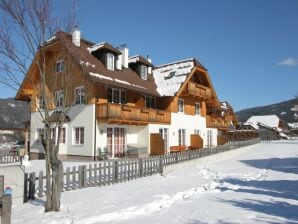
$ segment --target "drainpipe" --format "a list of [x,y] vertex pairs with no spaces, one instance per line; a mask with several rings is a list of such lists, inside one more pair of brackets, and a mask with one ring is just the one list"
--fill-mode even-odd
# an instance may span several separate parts
[[96,161],[96,137],[97,133],[96,135],[97,125],[97,100],[99,99],[95,98],[95,111],[94,115],[95,113],[94,124],[94,159],[93,157],[94,161]]

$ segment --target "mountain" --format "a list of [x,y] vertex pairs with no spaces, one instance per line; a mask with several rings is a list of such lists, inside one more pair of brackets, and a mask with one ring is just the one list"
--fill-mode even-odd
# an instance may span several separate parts
[[29,103],[22,101],[18,101],[11,98],[7,99],[0,99],[0,129],[6,129],[23,128],[24,126],[24,122],[29,121],[30,117]]
[[[285,122],[288,123],[293,123],[298,122],[298,99],[294,99],[286,101],[270,105],[251,108],[246,109],[235,112],[238,117],[238,121],[240,122],[244,122],[248,120],[251,116],[262,115],[276,115]],[[296,107],[294,106],[297,105]]]

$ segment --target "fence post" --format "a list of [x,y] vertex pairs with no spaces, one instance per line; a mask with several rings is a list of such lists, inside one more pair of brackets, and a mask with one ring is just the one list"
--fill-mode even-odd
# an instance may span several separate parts
[[162,176],[163,174],[163,160],[161,155],[159,158],[159,172]]
[[35,198],[35,172],[31,173],[30,172],[29,183],[29,199],[30,199],[34,200]]
[[119,165],[118,167],[118,162],[116,159],[114,162],[114,176],[113,180],[114,178],[114,183],[118,183],[118,176],[119,170],[118,169]]
[[143,160],[141,157],[139,160],[139,177],[143,177]]
[[11,224],[11,212],[12,200],[12,196],[9,194],[4,194],[2,197],[2,210],[1,219],[1,223],[6,224]]
[[23,199],[23,203],[26,203],[28,200],[28,173],[24,173],[24,190]]
[[2,197],[4,189],[4,175],[1,175],[0,178],[0,199]]
[[178,163],[178,153],[176,151],[175,156],[175,163]]

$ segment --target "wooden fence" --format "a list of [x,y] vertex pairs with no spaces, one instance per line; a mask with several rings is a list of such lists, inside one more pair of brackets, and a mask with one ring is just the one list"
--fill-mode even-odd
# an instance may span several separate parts
[[[61,191],[68,191],[90,187],[98,187],[107,186],[118,183],[129,181],[159,173],[163,174],[163,167],[169,165],[202,157],[250,145],[258,143],[260,139],[254,139],[252,140],[237,142],[231,142],[227,144],[205,149],[189,150],[181,152],[162,155],[163,156],[154,156],[149,158],[131,159],[126,159],[110,160],[91,163],[88,165],[82,165],[77,167],[73,166],[72,168],[68,167],[64,170],[63,177],[63,186]],[[26,202],[30,199],[34,199],[37,197],[41,197],[45,196],[47,188],[47,182],[50,183],[50,180],[47,181],[44,173],[41,170],[38,174],[34,173],[25,173],[24,184],[24,202]]]
[[4,164],[13,163],[20,162],[20,158],[18,154],[15,152],[4,151],[0,151],[0,164]]

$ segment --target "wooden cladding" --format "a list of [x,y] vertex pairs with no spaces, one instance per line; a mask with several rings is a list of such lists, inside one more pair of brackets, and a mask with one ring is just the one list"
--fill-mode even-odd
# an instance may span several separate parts
[[165,154],[164,145],[164,141],[159,133],[154,133],[150,134],[150,155],[161,155]]
[[182,92],[181,96],[186,96],[190,95],[195,97],[196,98],[203,100],[210,100],[211,98],[211,88],[204,86],[194,82],[188,82],[187,86],[183,93]]
[[228,141],[228,140],[225,136],[221,135],[218,135],[217,138],[217,145],[223,145],[227,143]]
[[127,124],[138,125],[145,125],[149,123],[153,123],[170,124],[171,118],[170,112],[158,110],[154,109],[140,108],[133,106],[117,104],[109,103],[102,104],[98,104],[96,110],[97,118],[100,122],[107,123]]
[[210,116],[207,116],[206,118],[206,122],[207,128],[211,128],[224,129],[224,130],[229,129],[230,125],[230,122],[221,118],[214,118]]

